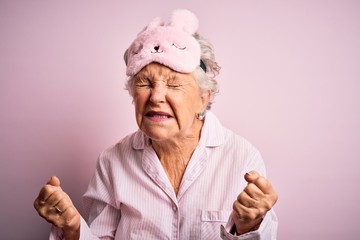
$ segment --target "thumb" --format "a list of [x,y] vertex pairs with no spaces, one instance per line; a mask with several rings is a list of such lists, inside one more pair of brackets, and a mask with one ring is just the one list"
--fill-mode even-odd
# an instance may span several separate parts
[[53,175],[47,183],[48,184],[54,186],[60,186],[60,181],[58,177],[54,176]]
[[251,170],[253,171],[247,172],[244,176],[245,180],[249,183],[253,182],[254,181],[260,177],[260,175],[257,171]]

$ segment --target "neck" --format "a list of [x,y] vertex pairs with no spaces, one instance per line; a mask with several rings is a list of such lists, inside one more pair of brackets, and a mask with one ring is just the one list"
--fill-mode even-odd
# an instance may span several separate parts
[[160,142],[152,141],[152,145],[171,183],[176,194],[177,194],[180,186],[183,175],[193,153],[199,141],[200,133],[196,136],[183,138],[181,140],[173,141],[164,141]]
[[186,138],[182,140],[174,142],[172,141],[160,142],[152,141],[152,145],[161,162],[164,163],[182,159],[187,165],[187,163],[190,159],[192,154],[196,147],[200,139],[196,138]]

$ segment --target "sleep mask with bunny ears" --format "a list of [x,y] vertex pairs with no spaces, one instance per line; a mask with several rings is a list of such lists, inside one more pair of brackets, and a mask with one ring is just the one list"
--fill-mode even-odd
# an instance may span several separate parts
[[198,19],[193,13],[184,9],[173,11],[170,23],[166,24],[160,18],[156,18],[147,25],[144,30],[140,32],[125,54],[126,63],[127,65],[126,74],[130,77],[136,75],[143,67],[152,62],[156,62],[164,65],[178,72],[185,73],[193,72],[197,66],[202,65],[202,67],[206,72],[205,65],[200,61],[201,52],[200,45],[193,35],[198,30]]

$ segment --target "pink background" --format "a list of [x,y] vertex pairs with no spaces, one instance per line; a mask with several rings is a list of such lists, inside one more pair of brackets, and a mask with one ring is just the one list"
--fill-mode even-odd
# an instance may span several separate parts
[[133,107],[129,96],[124,90],[125,70],[122,55],[135,35],[155,16],[167,17],[173,8],[187,8],[196,13],[200,20],[200,32],[214,43],[222,72],[218,78],[221,90],[212,109],[225,125],[250,140],[262,153],[267,165],[269,179],[273,182],[280,196],[276,209],[280,222],[278,239],[357,239],[360,234],[359,221],[360,183],[359,165],[360,143],[360,2],[347,0],[277,1],[140,1],[136,0],[126,1],[22,1],[0,0],[0,157],[1,161],[0,176],[1,195],[0,214],[0,239],[47,239],[50,225],[38,217],[32,205],[41,187],[53,173],[61,178],[63,187],[72,197],[75,204],[81,209],[81,197],[93,172],[97,158],[100,152],[127,134],[136,130]]

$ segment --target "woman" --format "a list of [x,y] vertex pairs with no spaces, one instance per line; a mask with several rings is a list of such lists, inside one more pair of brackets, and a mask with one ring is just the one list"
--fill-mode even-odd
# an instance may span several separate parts
[[212,46],[197,34],[198,23],[196,17],[188,10],[178,10],[173,13],[170,23],[165,25],[160,19],[153,20],[137,37],[126,52],[125,57],[129,79],[126,86],[134,101],[138,131],[126,137],[100,155],[95,174],[84,196],[84,203],[87,216],[81,217],[67,194],[61,190],[59,178],[54,177],[42,188],[34,205],[40,215],[54,225],[50,239],[239,239],[276,239],[277,219],[272,208],[277,199],[277,194],[270,183],[265,177],[265,168],[259,152],[248,142],[222,126],[216,117],[209,111],[214,97],[217,91],[217,82],[212,78],[219,72],[219,67],[215,61]]

